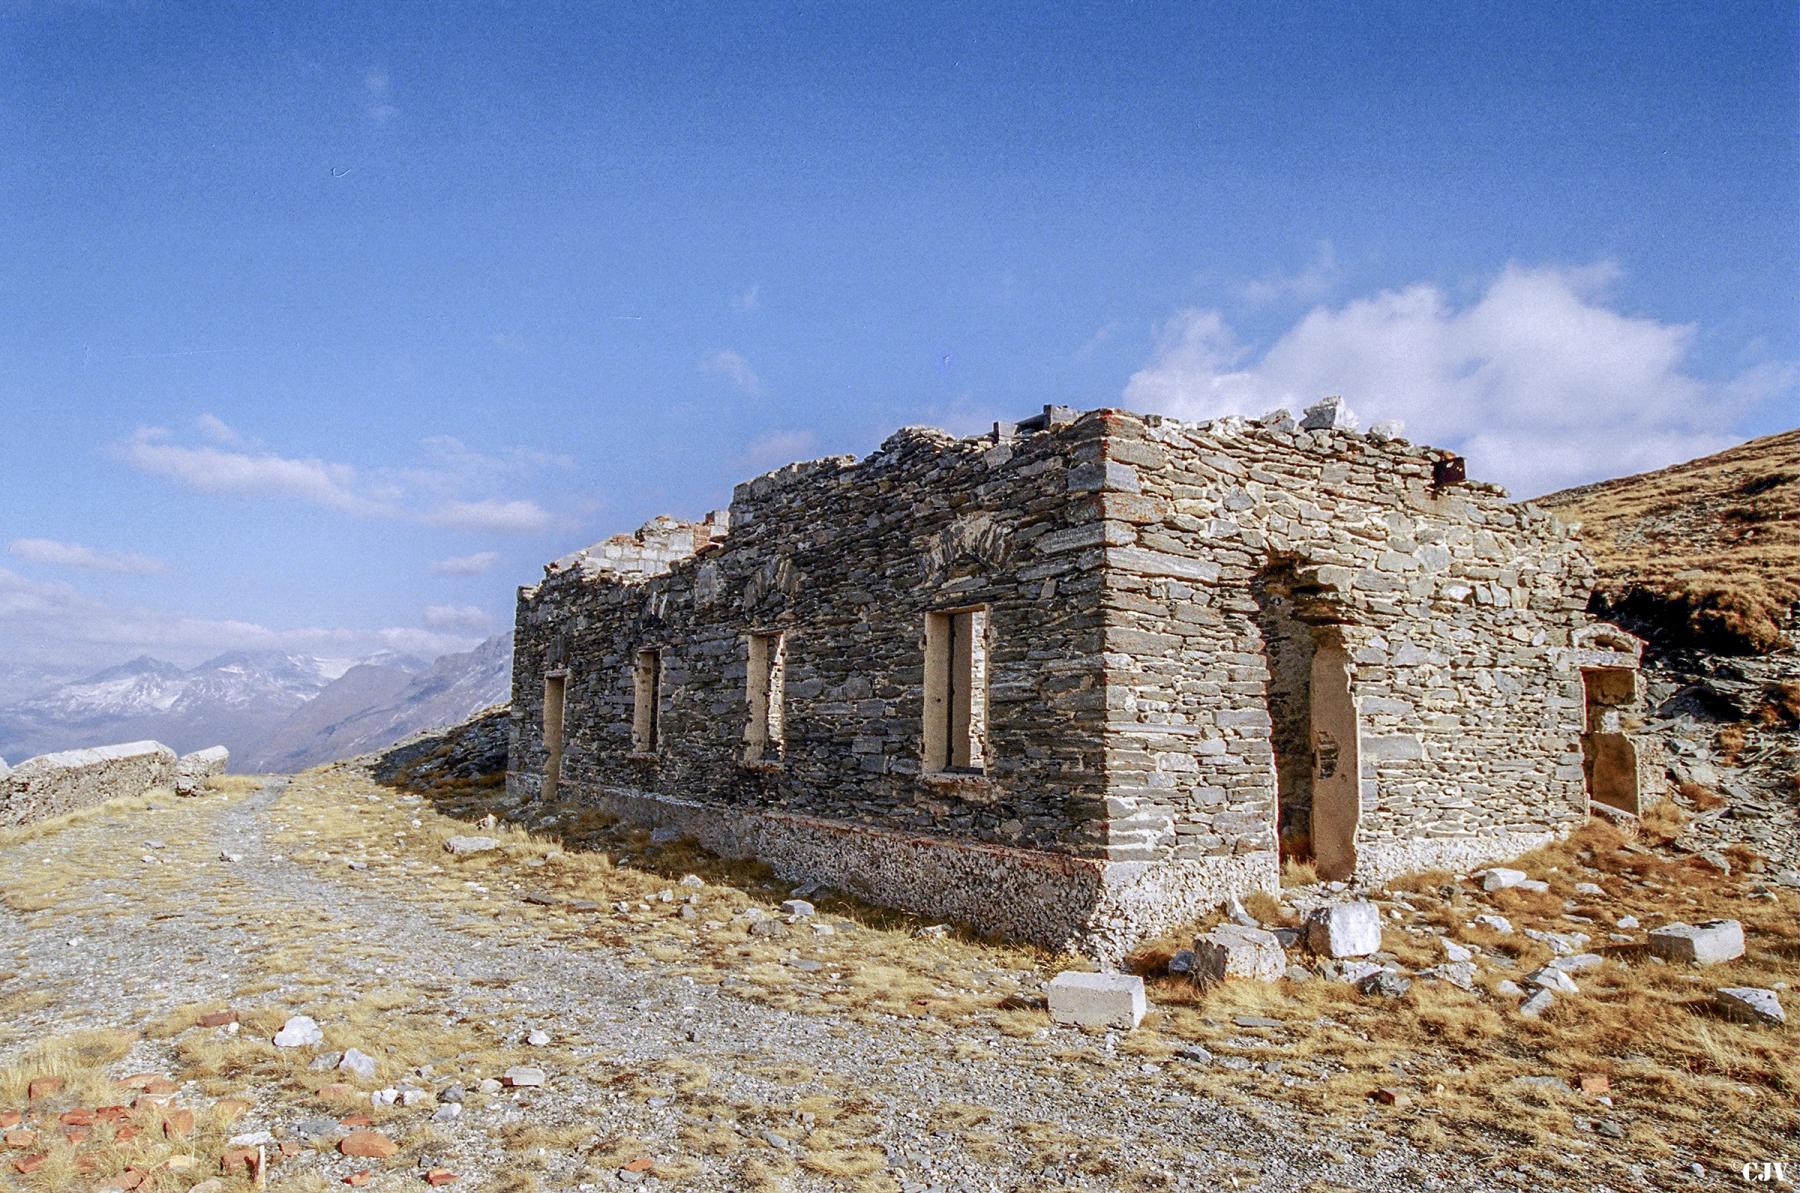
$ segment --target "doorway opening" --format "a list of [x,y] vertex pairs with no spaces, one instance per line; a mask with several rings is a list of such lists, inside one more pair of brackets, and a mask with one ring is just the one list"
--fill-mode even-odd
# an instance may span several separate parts
[[1360,807],[1359,729],[1353,687],[1353,670],[1339,627],[1314,616],[1298,588],[1295,561],[1275,561],[1252,579],[1251,587],[1268,670],[1266,701],[1270,717],[1277,790],[1275,829],[1281,863],[1311,864],[1322,878],[1348,878],[1355,869],[1355,834]]
[[544,692],[542,733],[546,757],[545,770],[541,798],[548,800],[555,798],[562,768],[566,673],[546,675]]
[[1638,702],[1638,673],[1632,669],[1599,667],[1582,669],[1587,732],[1582,733],[1583,768],[1590,800],[1635,814],[1640,811],[1641,798],[1637,748],[1627,730],[1626,717]]

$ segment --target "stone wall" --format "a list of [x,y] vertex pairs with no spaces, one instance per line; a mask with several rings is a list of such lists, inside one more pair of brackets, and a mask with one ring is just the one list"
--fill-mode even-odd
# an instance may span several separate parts
[[0,778],[0,826],[16,826],[124,796],[139,795],[150,788],[171,786],[175,783],[177,759],[173,750],[151,740],[41,755],[21,762]]
[[1407,870],[1506,855],[1543,842],[1586,815],[1579,734],[1584,727],[1581,675],[1572,650],[1593,578],[1589,565],[1556,519],[1483,483],[1434,484],[1434,464],[1447,454],[1328,425],[1307,431],[1288,418],[1191,424],[1153,417],[1107,415],[1105,493],[1120,524],[1107,529],[1108,775],[1113,799],[1135,802],[1134,828],[1116,832],[1112,856],[1142,860],[1261,856],[1272,868],[1271,829],[1278,817],[1279,771],[1300,787],[1316,784],[1314,752],[1306,734],[1321,688],[1298,680],[1319,643],[1331,640],[1347,655],[1354,740],[1335,744],[1357,755],[1351,806],[1353,870],[1331,876],[1369,880]]
[[[1339,427],[1334,412],[1196,424],[1106,410],[1079,416],[1048,407],[1040,420],[973,440],[907,428],[870,456],[797,463],[737,487],[731,510],[692,524],[665,518],[552,564],[518,602],[508,784],[515,792],[541,792],[549,770],[560,794],[597,801],[640,820],[677,824],[721,852],[762,856],[788,875],[823,879],[872,899],[1107,958],[1236,894],[1276,885],[1283,848],[1333,874],[1368,883],[1405,870],[1504,858],[1563,832],[1585,814],[1583,668],[1637,665],[1629,642],[1595,642],[1584,608],[1592,572],[1562,527],[1546,514],[1440,469],[1449,454]],[[946,731],[977,734],[970,773],[934,773],[924,760],[946,758],[937,691],[985,673],[985,698]],[[762,745],[752,724],[751,637],[780,633],[780,743]],[[561,737],[554,767],[545,741],[545,692],[561,693]],[[941,636],[953,620],[981,639],[939,656]]]

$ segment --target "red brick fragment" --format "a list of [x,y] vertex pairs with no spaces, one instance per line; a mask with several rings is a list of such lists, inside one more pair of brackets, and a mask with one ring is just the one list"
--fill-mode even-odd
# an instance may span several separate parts
[[359,1127],[371,1125],[372,1119],[369,1115],[360,1113],[352,1113],[341,1117],[339,1121],[341,1125],[349,1127]]
[[21,1174],[28,1175],[35,1171],[43,1165],[47,1158],[42,1152],[25,1156],[13,1161],[13,1167]]
[[221,1169],[229,1174],[242,1170],[254,1178],[261,1166],[261,1158],[257,1149],[249,1147],[233,1147],[225,1150],[221,1156]]
[[454,1182],[458,1179],[457,1175],[446,1169],[440,1168],[432,1168],[427,1171],[424,1178],[429,1185],[436,1186],[446,1185]]
[[654,1165],[654,1161],[649,1157],[639,1157],[623,1165],[623,1170],[631,1172],[643,1172],[648,1170]]
[[343,1183],[352,1186],[360,1186],[368,1184],[373,1178],[373,1173],[366,1170],[351,1173],[345,1177]]
[[1610,1082],[1609,1077],[1603,1074],[1584,1074],[1579,1077],[1577,1084],[1581,1092],[1595,1096],[1604,1095],[1610,1093]]
[[238,1012],[230,1009],[207,1013],[200,1016],[197,1021],[198,1025],[207,1028],[215,1028],[225,1026],[239,1021]]
[[58,1121],[65,1125],[84,1126],[91,1126],[94,1122],[97,1114],[92,1108],[76,1107],[60,1114]]
[[384,1135],[373,1131],[354,1131],[339,1142],[338,1150],[346,1156],[381,1159],[391,1157],[399,1151],[399,1145]]
[[50,1076],[32,1079],[28,1085],[28,1100],[34,1100],[50,1096],[60,1091],[64,1085],[63,1078]]
[[191,1109],[177,1108],[168,1111],[163,1118],[162,1129],[165,1137],[169,1139],[183,1139],[192,1134],[195,1122],[195,1114]]
[[104,1122],[118,1122],[129,1116],[129,1109],[122,1105],[110,1105],[97,1108],[95,1112],[96,1120]]

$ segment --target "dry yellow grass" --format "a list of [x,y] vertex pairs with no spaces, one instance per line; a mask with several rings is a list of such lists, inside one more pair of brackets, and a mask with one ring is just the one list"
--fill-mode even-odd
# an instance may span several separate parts
[[1748,442],[1730,450],[1661,470],[1551,494],[1536,500],[1566,520],[1581,523],[1580,538],[1596,565],[1599,583],[1596,594],[1604,610],[1637,621],[1685,626],[1690,637],[1709,648],[1763,653],[1783,643],[1783,625],[1800,596],[1800,431],[1790,431]]

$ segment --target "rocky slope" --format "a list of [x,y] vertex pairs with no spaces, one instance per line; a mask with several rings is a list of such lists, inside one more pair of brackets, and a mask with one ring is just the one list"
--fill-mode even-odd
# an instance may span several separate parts
[[1726,451],[1664,469],[1549,494],[1535,501],[1581,527],[1580,535],[1599,568],[1594,610],[1648,639],[1661,651],[1699,649],[1728,654],[1764,654],[1793,642],[1785,627],[1800,596],[1800,429],[1753,440]]
[[1580,528],[1578,532],[1600,575],[1592,608],[1648,641],[1645,668],[1652,714],[1647,727],[1665,740],[1678,789],[1677,800],[1694,815],[1689,832],[1696,845],[1746,843],[1789,865],[1800,864],[1800,653],[1800,431],[1790,431],[1659,471],[1590,485],[1537,499]]
[[355,667],[271,730],[261,745],[245,756],[241,769],[286,773],[377,749],[424,730],[458,724],[484,708],[510,699],[512,634],[493,636],[471,651],[443,656],[415,675],[389,667]]

